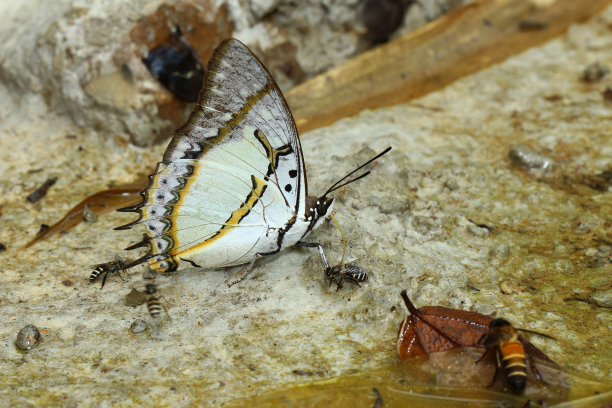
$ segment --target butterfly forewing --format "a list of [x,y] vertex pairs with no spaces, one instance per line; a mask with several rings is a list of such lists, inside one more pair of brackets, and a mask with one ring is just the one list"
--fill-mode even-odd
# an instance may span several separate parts
[[[281,156],[281,163],[290,164],[284,172],[274,171],[284,181],[277,184],[289,202],[295,202],[299,193],[304,201],[306,190],[305,182],[288,178],[288,172],[293,169],[305,179],[304,167],[300,144],[294,121],[284,98],[274,80],[265,68],[246,46],[234,39],[225,41],[219,46],[209,62],[208,71],[198,105],[185,125],[178,129],[164,156],[164,163],[191,155],[201,155],[200,148],[203,152],[221,143],[242,138],[246,126],[258,129],[276,150],[285,145],[293,151],[293,156],[287,157]],[[291,179],[296,184],[289,193],[283,189]]]
[[278,87],[268,72],[252,53],[240,42],[232,39],[224,41],[217,49],[210,62],[198,104],[185,125],[177,130],[146,190],[144,205],[140,210],[151,242],[153,257],[151,267],[159,269],[176,269],[181,261],[205,267],[220,267],[249,262],[257,254],[271,253],[280,250],[284,234],[293,226],[299,214],[304,212],[306,193],[306,179],[300,143],[292,116]]

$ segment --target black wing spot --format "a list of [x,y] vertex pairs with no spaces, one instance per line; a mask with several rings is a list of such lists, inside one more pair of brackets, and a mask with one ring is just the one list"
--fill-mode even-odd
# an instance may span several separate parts
[[292,188],[291,184],[286,184],[284,188],[286,192],[291,192]]
[[151,225],[150,224],[149,228],[151,231],[155,231],[155,227]]
[[157,199],[162,200],[164,199],[164,195],[160,194],[157,196]]
[[297,170],[291,170],[289,171],[289,175],[292,179],[293,178],[297,177]]
[[151,214],[154,215],[156,214],[156,210],[151,210]]

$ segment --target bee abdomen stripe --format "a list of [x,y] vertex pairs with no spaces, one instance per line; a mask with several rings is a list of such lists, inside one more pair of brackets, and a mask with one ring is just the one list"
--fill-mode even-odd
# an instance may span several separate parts
[[509,377],[516,376],[527,377],[527,372],[524,367],[513,367],[511,368],[507,368],[506,371],[506,376]]
[[161,302],[158,300],[151,299],[148,303],[148,309],[151,316],[154,317],[158,316],[161,312],[162,308]]
[[526,365],[523,358],[521,357],[522,358],[510,359],[504,359],[504,364],[506,368],[509,368],[517,366],[526,367]]
[[501,345],[500,348],[501,352],[505,359],[508,357],[520,356],[522,358],[525,354],[524,349],[521,343],[517,342],[509,342]]

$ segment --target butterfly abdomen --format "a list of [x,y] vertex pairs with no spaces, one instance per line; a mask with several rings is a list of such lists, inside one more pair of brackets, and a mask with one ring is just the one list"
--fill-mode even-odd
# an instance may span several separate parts
[[522,391],[525,387],[527,376],[527,370],[524,347],[520,341],[508,341],[499,345],[499,352],[501,356],[502,365],[508,382],[513,389],[517,391]]

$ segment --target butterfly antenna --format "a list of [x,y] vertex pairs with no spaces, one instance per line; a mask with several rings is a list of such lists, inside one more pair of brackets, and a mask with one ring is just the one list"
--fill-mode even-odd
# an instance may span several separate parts
[[323,196],[324,198],[328,194],[340,188],[356,181],[370,174],[370,170],[361,175],[348,181],[343,182],[348,178],[366,166],[382,156],[391,150],[393,148],[390,146],[366,162],[359,166],[336,182],[327,190]]
[[343,250],[341,259],[338,265],[342,265],[345,254],[346,248],[346,240],[342,230],[338,222],[334,216],[332,215],[334,214],[330,214],[331,219],[333,220],[337,227],[339,231],[342,238],[343,244]]

